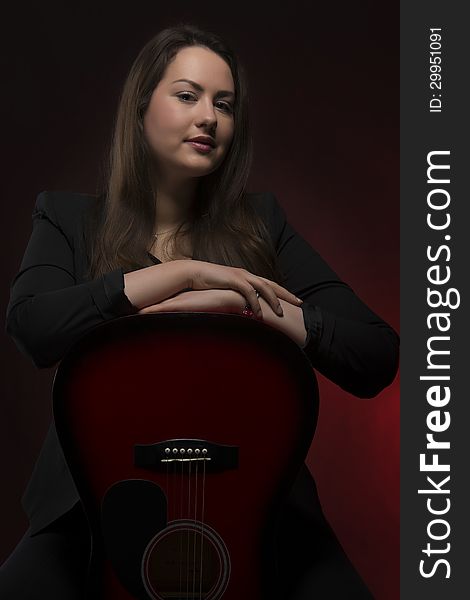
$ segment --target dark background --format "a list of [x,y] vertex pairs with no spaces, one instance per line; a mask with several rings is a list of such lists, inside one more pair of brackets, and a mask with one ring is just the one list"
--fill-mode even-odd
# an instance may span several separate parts
[[[183,19],[218,33],[231,44],[248,71],[256,153],[248,191],[274,191],[292,224],[369,306],[399,332],[399,2],[337,2],[330,9],[314,2],[293,1],[278,6],[262,2],[221,3],[215,2],[141,2],[126,3],[43,3],[34,7],[19,6],[5,18],[1,37],[2,85],[1,105],[3,142],[1,307],[4,316],[9,295],[9,285],[17,271],[31,231],[31,212],[38,192],[49,188],[94,193],[121,86],[138,51],[160,29]],[[346,551],[378,600],[399,598],[399,380],[373,400],[356,399],[319,375],[321,398],[319,423],[307,462],[316,479],[323,508]],[[53,369],[37,370],[3,331],[0,421],[0,468],[3,485],[0,503],[0,563],[9,555],[28,525],[19,502],[50,421]]]

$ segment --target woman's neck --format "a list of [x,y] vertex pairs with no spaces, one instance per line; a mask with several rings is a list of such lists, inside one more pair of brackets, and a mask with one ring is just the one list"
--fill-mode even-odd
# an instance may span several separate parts
[[175,178],[171,179],[169,177],[163,178],[160,175],[156,188],[156,195],[155,199],[156,205],[156,231],[165,231],[174,228],[187,219],[194,200],[198,183],[198,178],[191,178],[183,180]]

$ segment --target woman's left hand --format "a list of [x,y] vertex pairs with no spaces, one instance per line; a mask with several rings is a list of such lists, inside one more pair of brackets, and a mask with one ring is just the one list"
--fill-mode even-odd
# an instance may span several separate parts
[[141,314],[163,312],[217,312],[241,314],[245,306],[244,298],[239,292],[232,290],[210,289],[181,292],[174,296],[156,304],[140,309],[137,314]]
[[[204,289],[202,290],[192,290],[180,293],[159,303],[140,309],[137,314],[165,312],[213,312],[242,314],[245,307],[245,298],[240,292],[230,289]],[[307,335],[301,308],[281,299],[280,300],[284,313],[282,317],[276,314],[264,299],[260,297],[260,304],[262,308],[262,315],[259,320],[281,331],[290,337],[302,348],[305,344]],[[251,318],[256,319],[256,315]]]

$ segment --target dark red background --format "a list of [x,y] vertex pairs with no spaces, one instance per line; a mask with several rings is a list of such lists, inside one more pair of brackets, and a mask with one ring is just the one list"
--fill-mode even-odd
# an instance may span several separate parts
[[[133,60],[144,43],[160,29],[183,18],[220,34],[230,42],[248,70],[251,92],[255,155],[249,191],[273,191],[285,209],[292,224],[373,310],[399,331],[399,2],[336,2],[330,9],[313,2],[288,2],[278,6],[262,3],[181,2],[177,4],[144,2],[83,4],[43,3],[33,9],[20,7],[4,21],[2,64],[3,204],[1,296],[3,315],[8,301],[10,282],[16,272],[31,230],[31,213],[37,193],[45,189],[67,189],[93,193],[105,145],[110,134],[118,93]],[[319,425],[307,461],[316,479],[324,510],[345,549],[378,600],[390,600],[399,598],[399,380],[373,400],[358,400],[319,375],[321,396]],[[3,361],[0,446],[2,480],[0,562],[8,556],[28,525],[19,503],[50,420],[53,370],[36,370],[5,333],[1,338]]]

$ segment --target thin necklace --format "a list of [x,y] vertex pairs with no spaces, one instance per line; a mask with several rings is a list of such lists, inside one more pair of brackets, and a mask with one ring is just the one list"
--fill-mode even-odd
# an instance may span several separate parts
[[158,237],[156,236],[167,233],[171,231],[174,231],[179,226],[177,226],[173,228],[172,229],[154,234],[154,237]]

